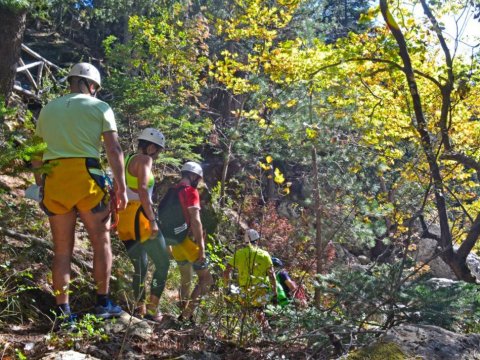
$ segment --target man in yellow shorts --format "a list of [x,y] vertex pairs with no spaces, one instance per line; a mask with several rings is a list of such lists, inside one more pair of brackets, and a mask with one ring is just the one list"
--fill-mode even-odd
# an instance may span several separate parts
[[79,63],[72,67],[67,77],[70,87],[70,93],[48,103],[42,110],[39,116],[36,128],[36,135],[46,143],[46,150],[31,162],[35,170],[35,180],[42,190],[42,197],[40,205],[48,216],[54,245],[54,255],[52,267],[53,287],[57,305],[56,315],[63,315],[70,325],[74,319],[69,306],[69,289],[71,261],[74,247],[77,214],[84,224],[93,248],[93,275],[96,285],[96,297],[95,312],[99,317],[106,318],[119,316],[123,310],[108,298],[112,258],[110,239],[110,197],[106,188],[106,176],[100,164],[100,150],[103,144],[115,181],[115,192],[117,204],[112,204],[120,209],[125,208],[127,201],[124,167],[123,152],[118,140],[115,118],[112,110],[108,104],[96,98],[96,94],[101,85],[100,72],[90,63]]
[[230,280],[230,275],[234,267],[238,272],[238,281],[241,291],[240,295],[247,308],[251,308],[255,310],[258,320],[264,329],[268,329],[269,326],[264,314],[263,307],[269,302],[273,294],[274,300],[277,296],[277,287],[274,269],[271,257],[267,251],[261,249],[257,246],[257,242],[260,238],[259,233],[253,229],[248,229],[245,233],[244,241],[248,245],[238,250],[237,250],[227,264],[223,275],[226,286]]

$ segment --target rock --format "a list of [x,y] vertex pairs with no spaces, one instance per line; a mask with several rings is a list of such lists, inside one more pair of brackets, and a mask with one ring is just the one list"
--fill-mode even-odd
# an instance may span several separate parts
[[[438,245],[437,240],[426,238],[421,238],[418,244],[416,256],[416,262],[426,263],[433,255]],[[459,280],[447,264],[438,256],[434,259],[428,262],[431,272],[434,277],[443,278],[453,280]],[[473,253],[470,253],[467,257],[466,263],[473,275],[477,278],[477,282],[480,283],[480,257]]]
[[477,280],[477,283],[480,283],[480,257],[475,254],[471,253],[467,256],[466,262],[468,267]]
[[458,283],[458,281],[449,279],[441,278],[432,278],[427,280],[427,283],[432,285],[432,287],[436,290],[440,288],[445,288],[450,287]]
[[363,255],[359,255],[357,258],[359,261],[361,265],[366,265],[370,263],[370,259],[367,256]]
[[472,360],[476,359],[480,360],[480,334],[458,334],[441,328],[436,326],[426,325],[415,325],[405,324],[390,329],[380,340],[385,343],[395,343],[407,356],[414,357],[419,357],[431,360],[444,360],[448,359],[463,360]]
[[359,259],[343,246],[339,244],[335,243],[333,243],[334,248],[335,258],[333,261],[334,265],[338,265],[345,266],[343,265],[351,266],[355,264],[359,264]]
[[68,351],[62,351],[48,354],[41,358],[43,360],[93,360],[98,359],[87,354],[84,354],[71,350]]
[[153,332],[152,328],[146,320],[142,320],[132,316],[125,312],[124,311],[119,318],[113,319],[105,322],[105,328],[106,332],[116,333],[120,333],[124,332],[129,331],[129,335],[133,335],[145,340],[150,339]]
[[[434,254],[438,245],[437,241],[433,239],[425,238],[421,238],[418,244],[416,257],[416,261],[420,263],[426,263]],[[438,256],[432,260],[428,262],[428,266],[430,267],[430,271],[434,277],[449,279],[453,280],[457,280],[456,276],[447,264]]]
[[190,354],[185,354],[178,357],[172,358],[172,360],[219,360],[223,358],[218,355],[210,352],[202,351],[200,353]]

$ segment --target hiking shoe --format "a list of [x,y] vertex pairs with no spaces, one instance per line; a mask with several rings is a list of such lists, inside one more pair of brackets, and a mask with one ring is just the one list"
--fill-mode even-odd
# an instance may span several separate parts
[[147,312],[146,307],[144,304],[143,305],[137,306],[134,310],[132,314],[132,316],[139,318],[143,318]]
[[163,317],[163,315],[161,313],[153,314],[148,313],[144,315],[143,319],[154,322],[159,323],[162,321]]
[[114,303],[113,304],[113,300],[107,299],[106,306],[100,305],[96,305],[94,311],[96,316],[100,318],[107,319],[119,317],[123,312],[122,308]]
[[56,317],[54,324],[53,330],[56,332],[69,333],[77,333],[79,330],[77,326],[77,315],[75,314],[65,314],[67,315],[63,315]]

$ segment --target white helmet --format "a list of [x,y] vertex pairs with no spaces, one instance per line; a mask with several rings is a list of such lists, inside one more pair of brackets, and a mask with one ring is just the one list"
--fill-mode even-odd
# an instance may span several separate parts
[[203,178],[203,170],[200,164],[190,161],[184,164],[181,169],[181,172],[190,172],[195,174]]
[[81,77],[90,80],[94,82],[98,85],[99,89],[101,86],[101,77],[99,72],[97,68],[91,64],[89,63],[76,63],[70,70],[69,75],[68,73],[67,79],[74,76]]
[[140,140],[145,140],[153,143],[163,148],[165,148],[165,137],[162,132],[154,128],[146,128],[142,130],[137,139]]
[[247,244],[248,243],[258,240],[260,237],[259,233],[256,230],[252,229],[247,229],[245,233],[244,240]]

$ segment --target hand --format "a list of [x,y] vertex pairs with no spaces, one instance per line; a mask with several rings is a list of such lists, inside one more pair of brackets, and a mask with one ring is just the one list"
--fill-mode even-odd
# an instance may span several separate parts
[[206,259],[205,250],[203,249],[201,249],[200,252],[198,259],[195,261],[198,263],[203,263]]
[[125,188],[123,191],[121,190],[117,187],[115,190],[117,201],[117,209],[119,210],[123,210],[126,208],[128,201],[127,194]]
[[157,223],[154,219],[154,221],[150,221],[151,231],[150,239],[152,239],[156,238],[159,232],[159,228]]

